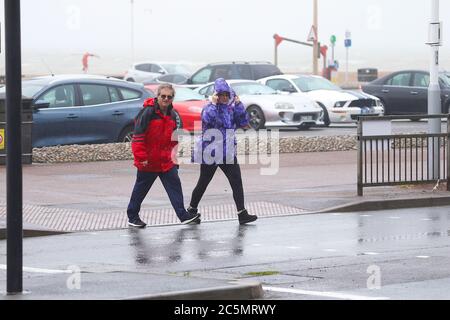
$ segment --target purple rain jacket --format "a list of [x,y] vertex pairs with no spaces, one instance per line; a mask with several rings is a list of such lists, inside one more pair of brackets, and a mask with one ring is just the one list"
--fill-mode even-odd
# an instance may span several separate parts
[[[202,121],[202,134],[194,147],[193,162],[204,164],[214,164],[233,163],[236,156],[236,147],[237,143],[235,135],[235,131],[240,128],[246,127],[249,123],[249,118],[244,106],[240,101],[237,105],[234,101],[236,94],[223,78],[218,78],[214,84],[214,89],[217,94],[224,92],[230,93],[229,104],[214,104],[210,102],[204,107],[201,115]],[[216,153],[221,147],[222,155]]]

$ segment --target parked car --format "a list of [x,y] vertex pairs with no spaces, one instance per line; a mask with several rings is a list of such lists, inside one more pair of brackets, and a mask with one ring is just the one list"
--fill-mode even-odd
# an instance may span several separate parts
[[144,86],[145,85],[154,84],[168,83],[180,85],[178,84],[186,84],[188,77],[189,79],[189,74],[175,73],[172,74],[167,74],[158,76],[155,78],[148,80],[143,81]]
[[162,75],[171,74],[192,74],[187,67],[181,64],[171,63],[144,62],[142,62],[133,64],[131,68],[128,70],[124,76],[124,80],[132,82],[143,82],[152,80],[157,77]]
[[[322,117],[322,108],[312,100],[305,96],[296,96],[281,94],[269,87],[255,81],[247,80],[229,80],[227,81],[243,103],[250,117],[250,125],[256,130],[262,129],[266,127],[295,127],[301,129],[324,124],[318,120]],[[214,91],[214,82],[194,90],[207,97],[213,95]]]
[[323,77],[310,75],[280,75],[261,79],[258,81],[272,88],[272,89],[290,93],[294,95],[305,95],[319,104],[323,110],[323,116],[322,120],[325,126],[329,126],[332,123],[342,123],[355,122],[358,116],[367,115],[379,116],[384,114],[384,109],[381,100],[374,96],[356,91],[344,90]]
[[[362,86],[362,90],[380,98],[385,108],[385,114],[390,115],[415,114],[428,114],[428,90],[430,79],[429,72],[420,70],[405,70],[395,72]],[[448,113],[450,106],[450,79],[447,73],[443,72],[439,74],[439,83],[441,90],[442,113]]]
[[[146,90],[143,86],[112,78],[81,75],[66,75],[41,77],[22,81],[22,91],[24,96],[32,99],[33,116],[32,135],[32,147],[39,147],[74,144],[89,144],[122,142],[131,141],[134,125],[134,118],[142,108],[145,99],[155,96]],[[0,94],[4,94],[5,88],[0,88]]]
[[281,70],[276,66],[269,62],[224,62],[220,63],[213,63],[203,67],[196,72],[188,79],[186,83],[189,87],[194,88],[201,86],[214,81],[219,78],[224,78],[225,80],[234,79],[240,79],[255,80],[273,75],[278,75],[282,74]]
[[[201,113],[204,107],[207,103],[205,97],[190,89],[185,87],[175,86],[176,93],[173,104],[175,112],[177,116],[177,128],[193,132],[193,131],[201,131]],[[144,87],[152,92],[155,96],[157,93],[157,89],[160,84],[151,84]]]

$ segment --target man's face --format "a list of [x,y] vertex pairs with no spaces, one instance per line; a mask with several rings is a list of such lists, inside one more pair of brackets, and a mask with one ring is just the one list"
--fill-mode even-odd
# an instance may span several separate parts
[[166,109],[172,102],[174,97],[174,93],[171,89],[167,88],[163,88],[158,96],[158,102],[159,106],[163,109]]
[[230,96],[231,95],[227,92],[222,92],[218,94],[218,103],[223,104],[228,104]]

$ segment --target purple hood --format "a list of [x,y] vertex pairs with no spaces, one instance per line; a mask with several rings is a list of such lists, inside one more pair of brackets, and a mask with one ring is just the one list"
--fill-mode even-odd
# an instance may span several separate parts
[[218,78],[214,83],[214,91],[218,94],[225,92],[228,92],[230,95],[229,105],[234,102],[234,99],[236,95],[234,91],[225,80],[226,79],[220,78]]

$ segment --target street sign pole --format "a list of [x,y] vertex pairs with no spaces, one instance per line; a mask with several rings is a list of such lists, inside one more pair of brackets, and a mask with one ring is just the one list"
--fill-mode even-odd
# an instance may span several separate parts
[[20,294],[23,290],[23,226],[22,213],[23,208],[22,201],[23,193],[22,178],[22,155],[21,122],[22,91],[21,48],[21,30],[20,7],[20,0],[5,0],[4,4],[5,16],[5,64],[6,86],[6,148],[7,154],[6,158],[7,176],[7,294]]
[[318,41],[318,0],[314,0],[313,3],[313,29],[315,34],[315,38],[313,42],[313,73],[314,75],[318,75],[318,58],[317,58],[319,54]]
[[346,31],[345,35],[345,39],[344,43],[346,48],[346,65],[345,80],[345,84],[348,85],[348,81],[349,65],[349,48],[351,47],[352,43],[351,39],[351,35],[350,31]]
[[[432,115],[441,113],[441,104],[439,80],[439,48],[442,44],[442,27],[439,21],[439,0],[432,0],[432,5],[431,20],[429,30],[429,41],[431,57],[430,58],[430,82],[428,90],[428,114]],[[429,171],[433,176],[433,180],[438,180],[440,175],[439,169],[440,147],[439,141],[435,139],[430,139],[428,146],[428,159],[432,159],[432,161],[428,161],[428,167]],[[428,130],[430,134],[437,134],[441,133],[441,119],[428,119]]]

